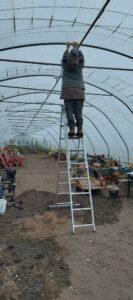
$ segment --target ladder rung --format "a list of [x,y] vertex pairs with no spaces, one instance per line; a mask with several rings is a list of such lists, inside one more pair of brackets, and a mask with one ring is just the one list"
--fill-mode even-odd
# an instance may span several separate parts
[[68,161],[61,161],[61,160],[58,162],[62,163],[66,163]]
[[68,184],[68,181],[64,182],[60,182],[58,183],[59,185],[64,184]]
[[74,164],[79,165],[85,165],[85,162],[72,162],[70,161],[71,166],[72,165],[76,165]]
[[84,152],[84,150],[71,149],[68,150],[72,152],[73,151],[80,152]]
[[90,192],[71,192],[71,195],[79,195],[86,194],[90,194]]
[[59,172],[59,174],[67,174],[66,170],[65,172]]
[[89,227],[93,226],[94,228],[94,224],[92,223],[90,224],[78,224],[74,225],[75,228],[80,227]]
[[63,205],[70,204],[70,200],[68,203],[68,201],[66,202],[58,202],[57,205]]
[[76,209],[78,211],[91,210],[91,208],[89,207],[85,207],[87,208],[73,208],[74,212]]
[[69,179],[74,180],[76,179],[77,181],[79,179],[80,180],[84,180],[88,179],[88,176],[84,177],[72,177]]
[[[62,202],[56,204],[60,205],[59,206],[65,205],[69,205],[70,207],[71,203],[70,205],[70,201],[68,202],[64,202],[60,203]],[[73,203],[73,206],[77,206],[80,207],[80,204],[76,203]]]
[[[66,207],[70,207],[71,203],[70,205],[70,202],[61,202],[63,203],[59,202],[61,203],[58,202],[58,203],[54,205],[50,205],[47,207],[51,208],[55,208]],[[77,203],[73,204],[76,208],[77,205],[79,208],[80,204],[75,204]]]

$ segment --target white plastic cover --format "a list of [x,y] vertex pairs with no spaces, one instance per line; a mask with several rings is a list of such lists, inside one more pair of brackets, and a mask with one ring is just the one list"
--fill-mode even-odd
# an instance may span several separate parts
[[[95,1],[91,0],[25,0],[21,1],[13,0],[5,0],[0,3],[0,116],[1,123],[0,130],[0,143],[3,144],[5,140],[24,135],[34,137],[40,140],[46,139],[56,148],[59,135],[60,111],[60,106],[62,102],[59,98],[61,86],[61,78],[53,90],[53,88],[61,73],[61,68],[60,64],[66,41],[83,41],[81,48],[85,57],[84,79],[86,90],[86,99],[84,107],[84,129],[86,133],[87,149],[89,153],[103,153],[111,155],[126,162],[128,161],[133,162],[133,46],[133,0],[114,0],[108,1],[99,0]],[[102,8],[106,5],[105,9],[102,12]]]

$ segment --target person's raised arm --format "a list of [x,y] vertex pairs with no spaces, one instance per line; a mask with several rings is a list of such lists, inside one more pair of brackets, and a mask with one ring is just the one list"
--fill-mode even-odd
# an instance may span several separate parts
[[84,60],[84,56],[82,52],[80,51],[82,50],[77,51],[79,52],[79,67],[82,68],[83,68],[85,63]]
[[[81,50],[78,50],[79,58],[79,66],[77,67],[82,68],[84,67],[84,56]],[[76,49],[78,48],[79,43],[76,41],[75,40],[72,44],[73,48]]]
[[66,44],[67,49],[68,51],[71,45],[71,42],[67,41]]
[[69,51],[69,47],[70,49],[71,44],[68,40],[66,43],[66,49],[63,55],[62,60],[62,66],[66,65],[68,61]]
[[72,44],[73,48],[77,49],[77,48],[79,44],[78,42],[74,41]]

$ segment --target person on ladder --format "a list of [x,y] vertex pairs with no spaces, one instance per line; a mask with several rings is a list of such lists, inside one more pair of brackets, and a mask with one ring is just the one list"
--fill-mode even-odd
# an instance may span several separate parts
[[69,130],[68,136],[71,138],[75,136],[75,119],[76,121],[77,129],[77,133],[76,134],[78,138],[82,138],[83,136],[83,130],[82,132],[83,122],[82,113],[83,105],[85,98],[85,88],[83,80],[83,76],[82,72],[84,65],[84,58],[83,53],[79,50],[77,49],[78,45],[78,42],[73,42],[72,47],[70,51],[71,43],[67,41],[66,46],[67,48],[63,55],[62,60],[62,67],[63,71],[62,76],[62,83],[60,99],[64,99],[64,103],[68,122]]

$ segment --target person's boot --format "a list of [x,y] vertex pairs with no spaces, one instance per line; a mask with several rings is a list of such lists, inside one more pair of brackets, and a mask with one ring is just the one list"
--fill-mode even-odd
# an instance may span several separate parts
[[75,130],[74,129],[70,129],[70,131],[68,133],[68,137],[70,138],[74,137],[75,133]]
[[83,138],[83,134],[82,129],[81,129],[77,131],[77,134],[78,138]]
[[74,120],[68,120],[68,124],[69,128],[68,137],[71,138],[75,135],[75,124]]
[[82,129],[83,121],[82,119],[77,119],[77,137],[79,138],[83,138],[83,133]]

